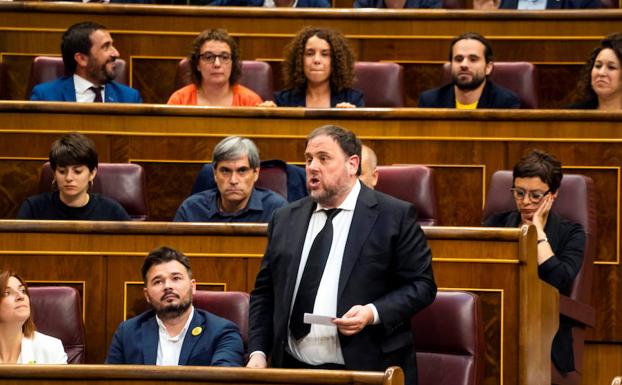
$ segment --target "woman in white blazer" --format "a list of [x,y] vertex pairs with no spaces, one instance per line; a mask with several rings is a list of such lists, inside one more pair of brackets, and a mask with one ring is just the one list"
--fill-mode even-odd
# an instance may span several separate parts
[[0,363],[11,364],[67,364],[67,357],[62,344],[59,339],[36,332],[31,312],[30,301],[27,285],[21,278],[11,271],[1,271],[0,276],[0,287],[2,291],[0,295]]

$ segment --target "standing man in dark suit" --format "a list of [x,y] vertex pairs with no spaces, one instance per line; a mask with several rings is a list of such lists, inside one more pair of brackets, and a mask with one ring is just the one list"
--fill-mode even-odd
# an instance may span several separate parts
[[34,87],[30,99],[34,101],[102,102],[111,103],[142,103],[139,91],[114,81],[116,74],[116,65],[115,60],[119,57],[119,53],[113,45],[113,41],[110,34],[103,25],[92,22],[82,22],[71,26],[63,35],[61,45],[61,50],[66,73],[71,74],[52,81],[40,84]]
[[192,297],[197,287],[188,260],[184,254],[168,247],[161,247],[151,252],[145,260],[141,270],[145,285],[144,292],[146,300],[152,305],[153,309],[121,323],[113,337],[106,360],[106,364],[135,364],[175,366],[179,365],[210,366],[241,366],[243,359],[243,343],[237,326],[231,322],[206,311],[193,308]]
[[[273,367],[363,370],[382,370],[392,365],[402,366],[407,384],[417,383],[416,364],[410,322],[411,316],[431,303],[435,299],[436,288],[431,265],[431,253],[422,230],[416,223],[416,211],[412,205],[366,187],[356,178],[360,173],[361,142],[352,132],[336,126],[322,126],[308,135],[305,153],[309,196],[276,211],[269,227],[269,242],[251,295],[249,345],[250,359],[247,367],[266,368],[269,356]],[[305,312],[326,317],[322,325],[318,319],[305,324]]]
[[520,100],[516,94],[509,90],[494,84],[488,79],[493,70],[493,58],[492,47],[489,41],[480,34],[473,32],[466,32],[454,38],[451,43],[449,51],[449,59],[451,66],[452,83],[441,87],[423,92],[419,98],[418,107],[431,108],[454,108],[468,110],[487,108],[520,108]]

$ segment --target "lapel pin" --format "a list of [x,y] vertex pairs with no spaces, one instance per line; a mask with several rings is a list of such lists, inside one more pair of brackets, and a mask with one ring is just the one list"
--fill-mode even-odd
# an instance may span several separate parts
[[193,336],[197,336],[201,334],[202,332],[202,328],[200,326],[196,326],[198,327],[193,328],[191,333],[192,333]]

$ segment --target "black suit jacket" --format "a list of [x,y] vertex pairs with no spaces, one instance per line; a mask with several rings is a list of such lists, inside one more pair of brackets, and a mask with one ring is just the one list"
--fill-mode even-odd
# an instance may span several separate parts
[[[520,100],[518,96],[508,89],[498,86],[487,80],[479,100],[477,109],[494,108],[521,108]],[[419,98],[418,107],[427,108],[456,108],[454,84],[450,83],[442,87],[426,91],[421,94]]]
[[[555,255],[542,264],[538,266],[538,274],[541,279],[558,289],[560,293],[569,296],[572,284],[582,266],[586,235],[581,226],[563,219],[551,212],[548,218],[544,229],[550,245]],[[561,372],[570,372],[575,370],[571,329],[573,325],[572,321],[561,315],[559,328],[553,340],[551,354],[553,362]],[[516,210],[493,215],[484,221],[484,226],[495,227],[517,227],[520,222],[520,213]]]
[[[382,370],[391,365],[400,365],[404,369],[407,383],[416,384],[416,366],[410,322],[411,316],[432,302],[436,294],[436,287],[432,271],[431,253],[422,230],[416,222],[416,211],[412,205],[361,185],[343,257],[337,293],[337,315],[341,316],[353,306],[373,303],[377,308],[381,322],[377,325],[369,325],[356,335],[347,337],[340,334],[340,342],[346,368],[350,370]],[[249,352],[262,351],[270,355],[273,367],[281,367],[288,336],[288,323],[298,269],[309,221],[316,204],[308,197],[277,210],[269,226],[269,241],[250,301]]]

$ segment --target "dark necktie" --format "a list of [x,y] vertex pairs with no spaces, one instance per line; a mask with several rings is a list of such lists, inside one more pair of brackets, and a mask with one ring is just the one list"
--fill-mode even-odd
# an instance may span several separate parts
[[102,97],[102,87],[97,87],[93,86],[88,88],[93,91],[95,95],[95,97],[94,102],[99,103],[103,102]]
[[313,311],[318,289],[325,267],[333,240],[333,229],[332,220],[342,209],[332,209],[323,211],[328,215],[325,225],[315,238],[310,249],[309,253],[297,292],[290,320],[290,329],[295,339],[297,340],[307,335],[310,331],[311,325],[303,323],[303,319],[304,313],[312,313]]

